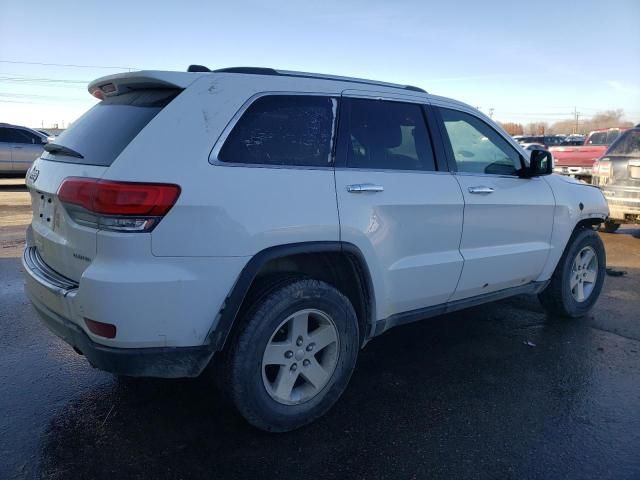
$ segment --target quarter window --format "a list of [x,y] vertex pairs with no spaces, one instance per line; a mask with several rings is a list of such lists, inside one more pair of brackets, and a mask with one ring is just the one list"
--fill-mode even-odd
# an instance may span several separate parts
[[514,175],[521,167],[521,158],[518,152],[504,138],[488,125],[479,119],[469,114],[459,111],[442,108],[440,110],[449,141],[452,155],[455,162],[457,171],[470,173],[485,174]]
[[259,98],[247,109],[229,135],[219,153],[218,158],[221,162],[290,166],[311,166],[318,167],[329,166],[332,161],[332,144],[337,106],[337,100],[330,97],[302,95],[272,95]]
[[347,167],[354,168],[412,170],[435,170],[434,156],[421,105],[388,101],[360,99],[348,99],[347,155]]

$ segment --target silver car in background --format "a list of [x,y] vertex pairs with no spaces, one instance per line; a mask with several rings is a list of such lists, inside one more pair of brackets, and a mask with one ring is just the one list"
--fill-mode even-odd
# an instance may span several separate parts
[[27,172],[34,160],[38,158],[43,152],[43,147],[48,141],[47,136],[42,133],[36,131],[25,127],[3,123],[0,123],[0,174],[23,174]]

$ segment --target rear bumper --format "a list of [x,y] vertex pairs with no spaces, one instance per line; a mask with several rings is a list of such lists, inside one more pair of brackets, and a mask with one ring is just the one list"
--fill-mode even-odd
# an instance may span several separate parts
[[572,176],[591,177],[593,171],[592,167],[580,166],[555,165],[553,171],[558,174]]
[[82,329],[75,324],[50,310],[36,299],[30,297],[31,302],[47,327],[55,334],[86,357],[89,362],[93,367],[119,375],[147,377],[177,378],[198,376],[208,364],[213,354],[213,350],[207,346],[191,347],[119,348],[108,347],[93,342]]
[[610,213],[609,218],[613,220],[632,223],[640,223],[640,189],[632,187],[627,187],[617,188],[609,186],[601,187],[608,204]]
[[120,348],[100,344],[92,340],[76,321],[70,320],[76,317],[73,311],[73,301],[79,288],[74,282],[58,275],[41,262],[34,247],[28,247],[24,252],[22,261],[25,274],[25,290],[29,299],[47,327],[55,334],[84,355],[93,367],[120,375],[170,378],[189,377],[197,376],[204,370],[214,353],[213,348],[208,345],[181,347]]

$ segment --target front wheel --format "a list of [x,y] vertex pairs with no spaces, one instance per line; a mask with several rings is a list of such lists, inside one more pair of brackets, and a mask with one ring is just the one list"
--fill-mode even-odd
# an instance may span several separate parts
[[335,403],[346,387],[355,366],[359,345],[358,324],[354,310],[348,299],[332,286],[320,281],[294,276],[260,297],[248,310],[242,321],[241,329],[229,351],[227,367],[228,386],[234,404],[249,423],[265,431],[280,432],[293,430],[309,423],[321,416]]
[[538,295],[543,306],[549,313],[566,317],[575,318],[586,315],[594,305],[600,294],[604,281],[606,265],[606,256],[604,246],[598,234],[590,229],[582,229],[573,234],[553,274],[549,285]]

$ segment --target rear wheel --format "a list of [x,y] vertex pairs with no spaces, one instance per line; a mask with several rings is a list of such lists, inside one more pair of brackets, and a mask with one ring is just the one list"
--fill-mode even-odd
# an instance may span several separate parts
[[600,229],[607,233],[613,233],[618,230],[621,225],[621,224],[610,220],[606,220],[603,224],[602,223]]
[[549,313],[566,317],[574,318],[583,316],[588,313],[598,299],[603,285],[606,266],[606,256],[603,243],[598,234],[590,229],[582,229],[574,233],[559,262],[548,286],[538,295],[542,304]]
[[324,282],[294,276],[262,296],[246,311],[241,328],[229,350],[225,367],[227,383],[231,398],[242,415],[253,425],[264,430],[278,432],[293,430],[311,422],[325,413],[337,400],[344,390],[354,369],[359,346],[358,324],[354,310],[348,299],[337,290]]

